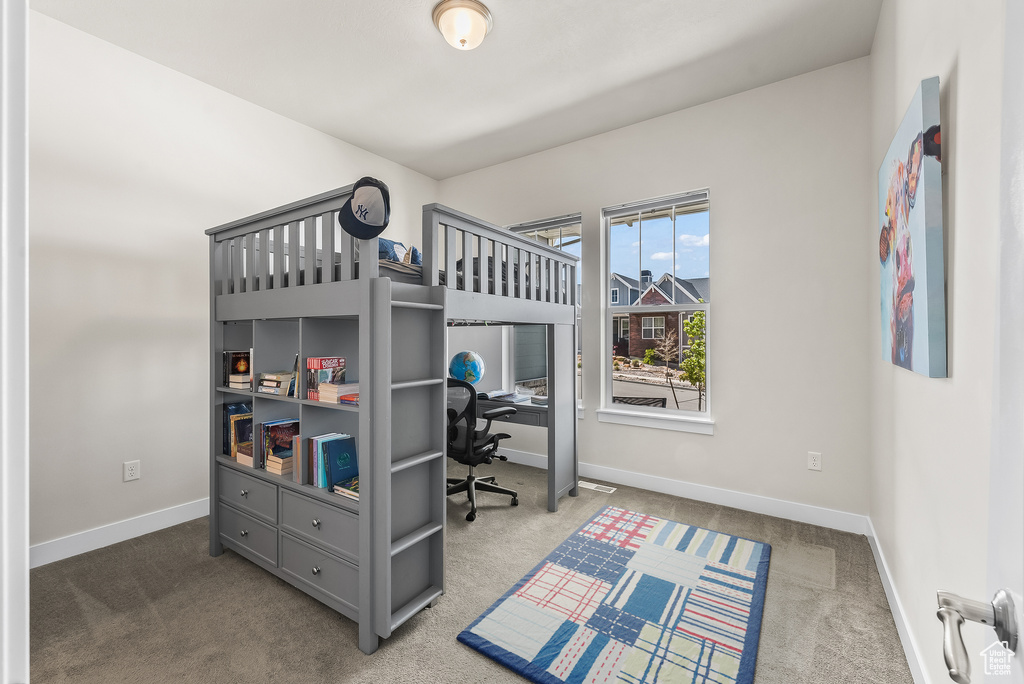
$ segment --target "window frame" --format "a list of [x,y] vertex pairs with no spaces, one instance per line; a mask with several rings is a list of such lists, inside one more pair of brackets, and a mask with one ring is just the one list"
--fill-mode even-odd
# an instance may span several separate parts
[[[651,317],[683,314],[684,307],[689,314],[702,309],[708,322],[705,331],[705,360],[706,376],[703,411],[649,407],[632,406],[612,403],[612,336],[603,335],[600,346],[602,361],[601,367],[603,391],[597,414],[598,421],[710,435],[714,435],[714,425],[712,395],[712,340],[710,302],[676,302],[671,305],[632,305],[611,307],[610,296],[608,303],[601,302],[606,323],[605,330],[612,329],[612,317],[638,313]],[[675,208],[674,217],[680,208],[685,213],[708,212],[709,232],[711,223],[709,189],[695,191],[602,208],[600,233],[602,260],[601,276],[605,291],[609,291],[612,279],[611,262],[611,225],[617,219],[634,214],[640,217],[645,212]]]
[[611,304],[619,304],[619,299],[618,295],[619,293],[618,288],[612,287],[611,290],[611,296],[610,300]]

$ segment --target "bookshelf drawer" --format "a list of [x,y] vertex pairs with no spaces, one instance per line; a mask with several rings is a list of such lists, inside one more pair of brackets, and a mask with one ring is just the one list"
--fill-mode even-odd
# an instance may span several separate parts
[[235,545],[242,547],[274,566],[278,566],[277,541],[277,530],[222,503],[219,507],[219,525],[220,535],[223,540]]
[[282,488],[281,509],[281,528],[286,531],[304,540],[324,547],[328,550],[356,563],[358,562],[359,546],[359,525],[358,516]]
[[284,572],[304,584],[336,600],[346,604],[354,610],[358,610],[358,569],[351,564],[287,534],[281,534],[281,567]]
[[219,488],[219,499],[273,525],[277,523],[277,486],[248,475],[239,472],[229,467],[220,466]]

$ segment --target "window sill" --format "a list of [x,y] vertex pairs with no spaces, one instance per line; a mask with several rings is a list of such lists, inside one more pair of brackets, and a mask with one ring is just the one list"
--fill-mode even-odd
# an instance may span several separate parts
[[603,422],[692,433],[710,435],[714,435],[714,420],[710,418],[700,418],[685,416],[671,416],[654,414],[648,412],[603,408],[596,411],[598,421]]

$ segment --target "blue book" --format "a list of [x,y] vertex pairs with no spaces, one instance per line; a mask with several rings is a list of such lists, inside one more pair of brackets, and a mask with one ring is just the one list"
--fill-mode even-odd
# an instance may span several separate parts
[[343,434],[322,444],[324,455],[326,486],[331,487],[338,482],[358,476],[358,463],[355,440],[351,435]]

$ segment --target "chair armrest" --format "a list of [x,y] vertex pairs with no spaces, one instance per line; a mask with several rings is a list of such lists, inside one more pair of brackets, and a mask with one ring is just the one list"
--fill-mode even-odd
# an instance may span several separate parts
[[517,413],[517,409],[514,407],[499,407],[487,411],[481,414],[481,417],[486,420],[486,425],[482,431],[477,431],[477,436],[481,437],[489,433],[493,419],[508,415],[513,415]]
[[502,407],[491,409],[481,414],[481,417],[489,421],[493,420],[495,418],[506,415],[513,415],[517,413],[517,409],[514,407],[508,406],[510,407]]

